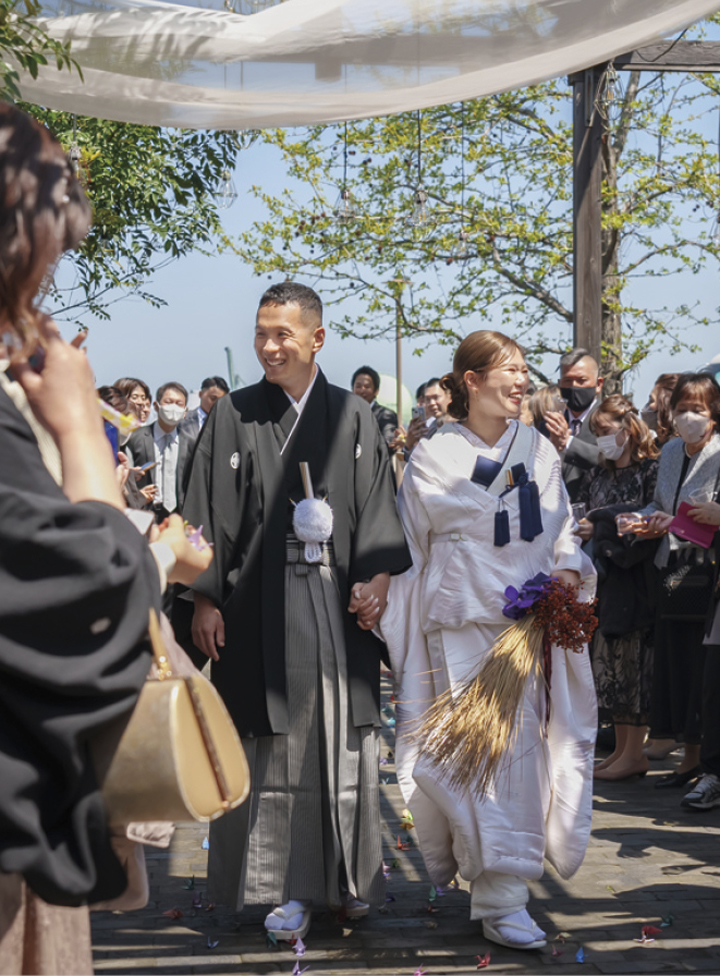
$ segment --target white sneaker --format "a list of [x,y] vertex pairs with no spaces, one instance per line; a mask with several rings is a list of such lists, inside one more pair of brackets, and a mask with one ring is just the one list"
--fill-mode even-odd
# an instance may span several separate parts
[[697,809],[705,810],[720,806],[720,778],[714,774],[704,774],[692,789],[684,795],[680,805]]

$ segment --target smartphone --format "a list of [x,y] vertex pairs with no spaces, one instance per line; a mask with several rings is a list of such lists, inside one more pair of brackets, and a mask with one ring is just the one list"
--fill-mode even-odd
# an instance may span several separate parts
[[565,412],[567,406],[565,401],[560,395],[555,395],[552,399],[550,407],[551,411],[563,413]]
[[425,419],[425,408],[422,406],[414,406],[412,409],[412,419],[415,420],[420,419],[424,421]]
[[158,464],[158,461],[151,461],[139,467],[142,472],[146,472],[150,470]]

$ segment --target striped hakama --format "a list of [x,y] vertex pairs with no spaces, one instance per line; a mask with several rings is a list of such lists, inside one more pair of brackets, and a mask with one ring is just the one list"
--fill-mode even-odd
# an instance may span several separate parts
[[384,902],[379,804],[378,741],[374,727],[354,728],[350,710],[343,620],[337,583],[329,554],[321,565],[305,564],[302,545],[289,539],[285,581],[286,668],[290,734],[243,739],[251,774],[251,793],[245,804],[211,824],[208,875],[209,898],[241,910],[245,904],[278,905],[293,899],[310,901],[318,905],[340,906],[342,889],[363,901],[376,904]]

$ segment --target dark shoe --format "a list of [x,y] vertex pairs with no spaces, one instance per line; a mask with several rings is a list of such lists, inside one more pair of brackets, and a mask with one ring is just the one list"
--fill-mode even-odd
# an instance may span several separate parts
[[691,781],[701,775],[702,769],[700,764],[692,769],[682,773],[674,772],[661,777],[654,784],[656,789],[675,788],[680,788],[685,786]]

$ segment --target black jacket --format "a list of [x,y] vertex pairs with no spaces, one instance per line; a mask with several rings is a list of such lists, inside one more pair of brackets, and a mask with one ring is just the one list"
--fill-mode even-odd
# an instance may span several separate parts
[[[197,437],[180,426],[178,428],[179,443],[178,458],[176,472],[176,485],[177,511],[182,512],[189,468]],[[155,460],[155,453],[153,431],[154,423],[135,431],[131,436],[127,445],[132,454],[134,466],[139,466]],[[156,484],[158,467],[149,470],[137,483],[138,488],[143,488],[151,484]]]
[[632,504],[619,504],[591,511],[587,516],[594,524],[593,557],[598,573],[598,609],[599,631],[608,639],[623,637],[635,631],[649,629],[654,625],[657,572],[653,562],[658,544],[657,540],[632,540],[627,536],[618,537],[615,517],[618,513],[635,510]]
[[591,431],[589,422],[591,414],[589,413],[585,418],[577,435],[574,435],[567,450],[562,454],[562,470],[563,478],[572,502],[576,501],[581,482],[586,471],[597,465],[599,455],[596,436]]

